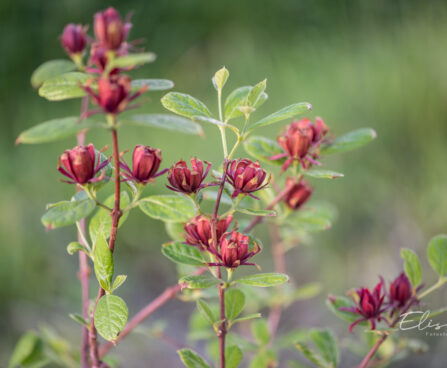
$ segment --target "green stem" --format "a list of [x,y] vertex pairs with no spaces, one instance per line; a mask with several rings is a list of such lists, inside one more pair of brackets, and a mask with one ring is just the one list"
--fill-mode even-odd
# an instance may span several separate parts
[[[228,153],[227,148],[226,134],[225,127],[219,126],[219,130],[220,130],[223,148],[224,157],[227,157]],[[218,94],[218,104],[219,116],[221,123],[223,120],[222,108],[221,97],[221,92],[219,89]]]
[[87,193],[88,197],[94,201],[95,201],[96,205],[108,211],[108,212],[112,212],[112,209],[109,207],[100,202],[96,197],[96,196],[87,186],[85,187],[84,188],[85,192]]
[[418,296],[418,298],[419,300],[423,298],[431,293],[436,290],[443,286],[447,281],[447,277],[440,277],[438,281],[433,285]]
[[92,252],[91,248],[86,238],[83,230],[81,226],[80,222],[77,221],[76,224],[78,231],[78,233],[82,241],[82,245],[86,248],[89,254]]

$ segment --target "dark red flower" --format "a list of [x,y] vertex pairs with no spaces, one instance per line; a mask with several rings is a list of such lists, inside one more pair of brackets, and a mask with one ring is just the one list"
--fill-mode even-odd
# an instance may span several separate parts
[[[207,216],[199,215],[183,227],[186,232],[185,241],[190,245],[199,247],[201,249],[209,250],[213,248],[212,239],[213,236],[211,228],[211,221]],[[218,245],[222,236],[227,230],[232,220],[232,216],[228,216],[217,221],[216,232],[217,243]]]
[[287,158],[283,165],[282,169],[285,170],[295,161],[299,161],[303,168],[308,168],[311,164],[320,165],[320,163],[314,159],[318,158],[319,150],[319,146],[328,131],[328,129],[321,118],[317,118],[314,125],[308,118],[292,122],[286,129],[285,133],[276,139],[285,152],[271,157],[271,160],[281,159],[287,157]]
[[403,272],[390,284],[389,291],[389,296],[390,302],[394,308],[401,308],[406,305],[406,304],[410,299],[412,295],[412,286],[407,276]]
[[[95,65],[97,69],[90,67],[88,68],[88,72],[101,74],[105,71],[109,59],[107,56],[107,49],[97,43],[93,43],[90,49],[90,53],[89,66]],[[118,70],[114,68],[114,72],[109,74],[115,74]]]
[[233,198],[237,197],[240,193],[247,194],[256,199],[257,199],[252,193],[264,188],[270,182],[270,177],[267,178],[267,172],[260,167],[259,162],[253,162],[248,159],[235,159],[229,163],[226,173],[229,183],[234,187],[234,191],[232,195]]
[[292,178],[288,178],[286,182],[286,186],[292,186],[284,199],[284,201],[288,207],[294,210],[298,210],[310,197],[312,195],[313,189],[306,181],[302,179],[297,183],[293,184],[295,180]]
[[142,145],[137,145],[134,149],[132,159],[132,171],[123,159],[120,163],[120,166],[123,170],[123,174],[127,180],[135,181],[139,183],[146,184],[152,179],[164,174],[167,170],[163,170],[157,173],[162,160],[161,150]]
[[[101,107],[104,112],[108,114],[117,114],[125,110],[131,108],[128,104],[142,94],[147,88],[147,86],[142,87],[140,90],[133,94],[131,94],[131,80],[128,76],[112,74],[107,77],[102,77],[98,79],[98,90],[97,94],[89,85],[83,87],[86,92],[92,97],[94,102]],[[87,114],[90,115],[99,111],[92,111]]]
[[113,7],[110,7],[104,11],[96,13],[94,17],[94,32],[97,40],[104,48],[111,50],[118,50],[127,37],[132,25],[128,22],[124,23],[120,15]]
[[64,29],[61,38],[61,43],[66,52],[70,55],[82,53],[84,50],[87,42],[86,33],[86,29],[83,25],[67,24]]
[[82,185],[85,184],[95,182],[102,180],[102,176],[95,178],[96,174],[110,162],[107,160],[100,162],[101,157],[99,153],[96,153],[93,144],[90,144],[86,146],[77,146],[70,150],[66,150],[60,157],[58,167],[58,171],[70,179],[70,181],[63,181],[72,184],[78,183]]
[[248,236],[236,231],[232,231],[231,233],[226,233],[221,238],[219,246],[219,251],[215,254],[219,262],[215,263],[210,263],[211,266],[222,266],[228,268],[235,268],[242,265],[254,265],[256,264],[247,262],[248,259],[260,252],[260,247],[256,242],[251,250],[249,248],[250,238]]
[[350,332],[352,332],[353,327],[357,324],[363,321],[370,321],[372,330],[376,329],[376,321],[381,321],[382,317],[382,313],[388,309],[383,307],[383,302],[385,297],[384,290],[384,283],[382,279],[375,287],[372,293],[368,288],[361,288],[356,291],[357,297],[355,300],[356,305],[352,308],[339,308],[342,310],[357,314],[361,316],[361,318],[352,323],[349,328]]
[[191,169],[189,169],[185,161],[181,160],[173,165],[169,170],[168,175],[168,180],[170,184],[168,188],[174,191],[189,194],[198,192],[198,191],[205,186],[202,184],[210,169],[211,164],[207,163],[206,169],[204,171],[204,165],[202,161],[196,158],[191,158]]

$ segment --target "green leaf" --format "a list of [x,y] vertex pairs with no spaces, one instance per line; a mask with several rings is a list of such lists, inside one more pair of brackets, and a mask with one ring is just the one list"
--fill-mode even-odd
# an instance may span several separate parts
[[287,275],[279,273],[264,273],[262,274],[257,274],[245,276],[237,280],[236,282],[242,284],[261,287],[267,287],[279,285],[289,281],[289,277]]
[[288,219],[288,223],[294,227],[298,227],[303,230],[309,232],[314,232],[326,230],[331,227],[331,220],[327,213],[322,212],[318,210],[310,209],[305,209],[307,210],[298,211],[292,216]]
[[77,69],[77,67],[72,61],[66,60],[50,60],[40,65],[33,73],[31,77],[31,85],[36,89],[40,87],[45,81],[49,79],[57,76]]
[[235,132],[238,134],[239,133],[239,129],[236,127],[230,124],[225,124],[224,122],[217,120],[213,118],[201,116],[193,116],[192,119],[193,121],[198,122],[204,122],[221,127],[233,130]]
[[241,363],[243,359],[243,354],[241,350],[238,346],[234,345],[230,346],[225,349],[225,364],[226,368],[237,368]]
[[85,251],[85,248],[78,242],[72,242],[68,244],[67,249],[68,254],[72,255],[76,253],[78,251]]
[[78,116],[72,116],[74,117],[69,117],[50,120],[32,127],[22,132],[16,140],[16,144],[22,143],[25,144],[35,144],[52,142],[72,136],[85,129],[89,129],[99,127],[100,124],[91,120],[87,119],[80,121]]
[[311,170],[306,170],[302,171],[303,175],[315,178],[333,179],[341,177],[344,177],[344,174],[329,170],[315,169],[309,169]]
[[240,290],[236,289],[229,289],[225,294],[225,307],[226,315],[227,319],[231,321],[238,317],[242,311],[244,307],[245,303],[245,297],[244,293]]
[[196,208],[194,202],[190,199],[188,197],[175,195],[154,195],[145,198],[139,201],[139,207],[147,216],[160,220],[170,222],[186,222],[196,216]]
[[128,316],[128,309],[126,304],[123,299],[115,295],[103,295],[98,302],[94,315],[94,324],[99,334],[107,341],[115,341],[118,335],[124,328],[126,324]]
[[217,319],[209,306],[204,300],[200,299],[198,299],[196,305],[197,303],[197,308],[200,313],[205,319],[208,322],[212,325],[217,321]]
[[79,72],[70,72],[52,78],[45,81],[39,89],[39,95],[51,101],[59,101],[63,100],[83,97],[87,93],[79,86],[85,84],[87,80],[91,79],[91,76],[87,74]]
[[306,342],[308,338],[308,333],[306,330],[302,329],[297,329],[289,331],[275,338],[274,346],[279,349],[289,348],[295,344],[297,342]]
[[358,129],[341,136],[337,138],[332,142],[322,146],[320,152],[322,154],[328,154],[339,153],[349,151],[360,147],[368,143],[376,138],[377,134],[373,129],[369,128],[361,128],[363,129]]
[[252,334],[255,340],[259,345],[264,346],[268,344],[270,339],[270,335],[266,320],[262,319],[259,320],[255,321],[254,321],[251,326],[252,330]]
[[441,277],[447,276],[447,235],[438,235],[431,239],[428,245],[427,254],[429,263],[432,267],[437,273]]
[[268,116],[261,120],[249,125],[248,129],[251,130],[262,127],[267,126],[272,124],[295,116],[301,114],[306,111],[311,110],[312,106],[306,102],[298,103],[285,107],[278,111]]
[[257,353],[251,361],[249,367],[250,368],[260,368],[277,367],[278,365],[278,358],[276,352],[270,349],[267,350],[263,349]]
[[285,157],[284,159],[274,160],[275,161],[270,160],[270,157],[283,153],[282,149],[277,142],[267,138],[259,136],[254,136],[248,138],[244,143],[244,148],[247,153],[253,157],[258,160],[266,163],[273,164],[281,166],[285,161]]
[[71,319],[84,326],[89,327],[89,325],[88,323],[81,315],[77,314],[69,314],[69,316]]
[[401,248],[401,256],[404,261],[404,269],[407,276],[410,282],[414,288],[418,287],[421,283],[422,275],[421,267],[419,258],[413,250],[405,248]]
[[318,354],[309,348],[307,344],[297,342],[295,345],[298,350],[308,359],[318,367],[321,368],[332,368],[335,367],[329,364]]
[[194,116],[202,116],[211,117],[211,113],[203,102],[189,95],[176,92],[170,92],[164,96],[161,100],[163,106],[167,109],[179,115],[191,118]]
[[358,316],[357,314],[342,310],[339,308],[350,308],[354,307],[354,302],[350,299],[346,297],[342,296],[338,296],[330,295],[326,302],[327,307],[338,317],[346,321],[351,323],[357,320]]
[[184,364],[186,368],[210,368],[209,364],[198,354],[192,350],[190,349],[186,349],[186,348],[177,351],[183,364]]
[[109,70],[116,68],[133,68],[147,63],[151,63],[155,61],[156,55],[150,52],[145,53],[127,54],[127,55],[116,58],[112,61],[108,67]]
[[[236,89],[230,93],[226,99],[225,104],[225,121],[238,117],[244,114],[238,109],[242,106],[247,106],[247,99],[249,94],[253,87],[249,86],[245,86]],[[258,108],[267,100],[268,96],[266,93],[262,93],[257,102],[254,108]]]
[[213,84],[215,88],[217,91],[221,91],[226,83],[227,80],[229,76],[229,71],[224,67],[221,68],[221,69],[217,71],[212,79]]
[[79,200],[63,201],[53,204],[47,206],[48,210],[43,216],[41,220],[44,226],[48,229],[53,229],[73,224],[90,214],[94,210],[96,203],[92,200],[88,198],[84,198]]
[[42,342],[39,336],[33,331],[29,331],[24,334],[19,340],[16,345],[10,359],[8,366],[9,368],[13,368],[23,366],[24,363],[32,357],[39,348]]
[[276,211],[272,210],[261,210],[246,208],[236,208],[236,211],[242,213],[249,215],[256,216],[262,216],[273,217],[277,215]]
[[195,289],[203,289],[211,287],[216,285],[222,282],[222,281],[214,277],[205,275],[189,275],[191,276],[186,276],[181,278],[179,281],[180,284],[184,284],[186,288]]
[[309,332],[309,336],[310,338],[322,355],[325,361],[333,365],[331,367],[336,367],[339,363],[339,352],[337,342],[331,330],[325,329],[311,329]]
[[247,97],[247,102],[249,106],[255,107],[260,99],[261,99],[264,92],[266,88],[267,79],[265,79],[252,87]]
[[[102,232],[107,240],[110,236],[112,222],[112,218],[109,211],[103,208],[99,208],[96,212],[92,217],[89,224],[89,232],[92,243],[95,243],[98,232]],[[120,199],[120,208],[123,209],[128,206],[130,202],[129,196],[126,191],[122,191]],[[104,205],[110,208],[114,208],[114,203],[115,197],[113,193],[104,201]],[[129,210],[121,215],[118,225],[118,229],[125,222],[129,214]]]
[[172,81],[165,79],[135,79],[137,80],[132,80],[131,85],[132,85],[132,89],[135,90],[139,89],[145,86],[149,86],[148,87],[147,91],[159,91],[166,90],[170,89],[174,87],[174,83]]
[[99,283],[105,291],[111,292],[111,288],[114,268],[112,251],[109,248],[104,232],[98,232],[96,237],[96,241],[94,244],[94,267],[96,276]]
[[252,314],[237,318],[232,321],[232,325],[233,324],[241,322],[246,321],[253,319],[260,318],[263,316],[259,313],[256,313]]
[[117,289],[126,281],[127,277],[127,275],[118,275],[115,279],[112,286],[111,291],[115,291]]
[[204,266],[205,262],[200,251],[194,247],[180,242],[174,242],[163,245],[162,250],[162,254],[174,262],[182,264],[190,265],[195,266]]
[[184,134],[199,135],[203,135],[203,131],[201,126],[188,119],[183,118],[178,116],[167,114],[141,114],[137,115],[134,115],[124,120],[123,124],[145,127],[152,128],[159,128],[171,131],[179,132]]

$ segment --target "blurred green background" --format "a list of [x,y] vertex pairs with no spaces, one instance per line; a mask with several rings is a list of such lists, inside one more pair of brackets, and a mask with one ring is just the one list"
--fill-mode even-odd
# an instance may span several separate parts
[[[345,173],[345,178],[332,181],[314,181],[316,198],[333,202],[340,215],[331,230],[314,236],[311,246],[294,250],[288,258],[290,273],[297,284],[315,280],[323,283],[323,290],[319,298],[295,304],[286,314],[280,328],[285,331],[291,325],[306,327],[331,325],[341,339],[348,336],[347,326],[328,312],[323,302],[329,292],[340,294],[352,287],[375,284],[380,273],[389,280],[401,271],[399,247],[414,248],[422,257],[426,283],[431,284],[435,279],[425,260],[426,244],[432,236],[445,231],[447,215],[446,161],[447,115],[447,3],[443,1],[336,1],[250,0],[242,1],[172,0],[168,1],[30,0],[1,0],[0,5],[0,26],[2,53],[0,60],[0,170],[0,331],[0,366],[5,366],[13,345],[23,331],[47,323],[76,344],[80,333],[80,327],[66,317],[69,312],[80,312],[80,288],[76,277],[77,257],[67,255],[65,247],[76,236],[73,227],[47,233],[39,221],[46,204],[70,197],[74,187],[58,182],[57,157],[65,149],[75,145],[74,138],[46,145],[14,146],[14,140],[22,130],[49,119],[78,114],[80,101],[51,103],[40,98],[28,83],[32,71],[45,60],[65,57],[57,38],[67,22],[90,24],[94,12],[111,5],[125,13],[134,10],[131,39],[144,38],[146,48],[157,53],[158,61],[137,71],[134,76],[171,79],[176,83],[175,90],[195,95],[214,110],[217,101],[209,78],[224,64],[231,73],[226,91],[268,78],[269,99],[258,113],[265,115],[293,102],[308,101],[314,105],[310,117],[321,116],[336,135],[360,127],[372,127],[378,132],[378,139],[361,150],[325,159],[325,167]],[[175,266],[160,255],[160,244],[168,239],[162,225],[135,211],[119,234],[116,256],[118,273],[128,273],[128,280],[119,292],[128,302],[131,315],[176,279]],[[162,148],[165,167],[180,158],[188,158],[193,154],[218,164],[221,156],[218,130],[205,126],[206,139],[157,130],[128,128],[121,131],[121,149],[131,148],[138,143]],[[181,367],[171,346],[134,335],[118,346],[119,359],[127,367],[146,367],[148,359],[156,366]],[[168,333],[183,339],[192,305],[172,301],[147,321],[146,326],[158,318],[170,319]],[[395,367],[445,367],[445,336],[427,340],[433,351]],[[162,113],[161,93],[153,92],[142,110]],[[94,132],[86,138],[99,147],[109,143],[109,136],[101,132]],[[447,305],[445,290],[427,301],[427,308]],[[259,132],[273,138],[285,122]],[[259,260],[265,271],[272,268],[267,250]],[[146,193],[165,191],[162,179],[158,184],[147,189]],[[350,353],[345,351],[342,358],[347,367],[354,362]]]

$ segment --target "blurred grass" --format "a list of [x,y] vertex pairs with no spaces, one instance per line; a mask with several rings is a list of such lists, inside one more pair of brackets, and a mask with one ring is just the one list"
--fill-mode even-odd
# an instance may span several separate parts
[[[158,53],[157,62],[136,72],[136,76],[167,78],[176,82],[175,90],[195,95],[214,109],[217,102],[210,78],[223,64],[231,71],[226,93],[241,85],[253,84],[267,77],[269,99],[258,113],[265,115],[293,102],[308,101],[313,104],[313,116],[321,116],[336,134],[360,127],[372,127],[379,133],[376,142],[354,153],[325,159],[326,167],[345,173],[345,178],[332,181],[316,181],[315,197],[333,202],[339,210],[339,219],[331,230],[314,238],[313,247],[295,250],[289,258],[291,272],[298,284],[315,279],[324,283],[323,295],[316,301],[297,306],[293,319],[301,325],[330,324],[346,335],[346,327],[327,314],[322,300],[328,292],[341,293],[348,288],[375,282],[378,273],[392,278],[400,271],[399,247],[414,248],[423,258],[429,237],[444,231],[447,208],[445,159],[447,155],[447,72],[445,38],[447,31],[447,3],[440,1],[292,1],[209,1],[201,0],[158,2],[131,1],[119,2],[54,0],[42,2],[5,0],[0,3],[0,31],[2,35],[1,79],[0,192],[0,313],[0,362],[5,361],[17,336],[27,328],[36,327],[41,320],[54,324],[76,342],[80,329],[65,317],[67,313],[79,311],[80,295],[76,276],[77,258],[66,255],[65,246],[74,237],[72,228],[46,233],[39,220],[46,204],[71,196],[73,188],[58,182],[59,176],[55,169],[58,155],[66,148],[74,145],[73,139],[40,146],[14,146],[14,140],[21,131],[42,121],[77,113],[80,101],[50,103],[39,98],[28,82],[31,72],[44,60],[64,57],[57,38],[67,22],[90,23],[94,12],[109,5],[115,6],[123,13],[134,9],[132,38],[144,37],[146,48]],[[117,250],[118,272],[130,274],[126,286],[119,292],[129,301],[131,314],[175,278],[174,266],[160,255],[159,246],[167,237],[160,223],[152,221],[135,211],[120,232]],[[162,148],[165,167],[178,159],[196,155],[217,165],[221,154],[217,131],[205,126],[206,139],[167,132],[134,128],[122,129],[121,150],[142,143]],[[165,318],[175,310],[175,331],[186,329],[184,318],[191,308],[173,304],[157,314]],[[151,100],[141,110],[161,112],[160,93],[146,94]],[[103,133],[93,132],[88,138],[99,147],[108,144],[110,138]],[[271,138],[277,135],[279,124],[258,132]],[[162,362],[175,366],[176,360],[167,360],[164,348],[154,356]],[[140,355],[129,360],[135,366],[145,358],[145,351],[138,350]],[[267,251],[260,261],[266,271],[271,266]],[[446,305],[446,296],[443,292],[432,305]],[[424,269],[428,283],[435,279],[425,262]],[[147,193],[163,190],[163,179],[156,186],[147,189]],[[130,359],[133,350],[127,345],[120,351]],[[437,363],[437,355],[423,357]],[[439,340],[433,339],[430,344],[439,345]]]

